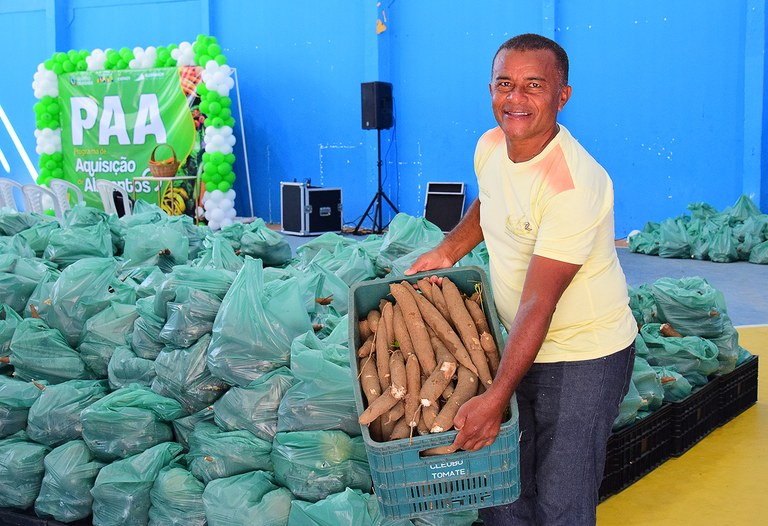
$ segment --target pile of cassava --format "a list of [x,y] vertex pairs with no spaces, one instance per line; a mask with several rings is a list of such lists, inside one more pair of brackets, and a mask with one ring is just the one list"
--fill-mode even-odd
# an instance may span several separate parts
[[447,276],[437,280],[422,278],[414,285],[406,281],[389,284],[390,296],[381,300],[378,309],[371,310],[358,321],[361,346],[357,349],[359,380],[368,406],[359,418],[360,424],[368,426],[372,438],[380,442],[447,431],[453,427],[453,420],[461,405],[491,384],[498,368],[500,355],[482,306],[482,297],[478,292],[467,298]]

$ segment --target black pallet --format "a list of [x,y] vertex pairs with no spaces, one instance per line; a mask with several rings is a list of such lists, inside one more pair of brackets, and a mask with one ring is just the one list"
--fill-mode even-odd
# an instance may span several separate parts
[[28,510],[19,510],[7,508],[0,508],[0,526],[90,526],[92,523],[88,520],[83,520],[67,523],[66,524],[52,519],[45,519],[37,517],[32,509]]
[[755,355],[735,368],[732,372],[720,377],[719,398],[720,423],[724,424],[740,414],[751,406],[757,401],[758,393],[758,356]]
[[613,433],[610,437],[608,442],[604,475],[599,491],[600,501],[621,491],[660,465],[670,457],[671,451],[672,407],[665,403],[662,407],[630,425]]
[[707,435],[722,424],[720,406],[720,384],[722,377],[712,377],[707,384],[696,389],[688,396],[682,400],[669,403],[672,408],[672,456],[679,456],[687,451]]

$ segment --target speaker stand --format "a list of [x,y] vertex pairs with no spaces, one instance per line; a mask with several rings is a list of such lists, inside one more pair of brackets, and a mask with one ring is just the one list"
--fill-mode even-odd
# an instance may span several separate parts
[[[378,160],[377,164],[378,172],[378,186],[377,191],[352,234],[360,235],[360,227],[367,217],[371,218],[373,222],[372,227],[372,232],[376,234],[381,234],[384,227],[382,220],[382,198],[393,209],[396,214],[400,212],[397,208],[383,191],[382,184],[382,170],[381,147],[381,130],[377,128],[377,152]],[[373,214],[370,213],[373,207]]]

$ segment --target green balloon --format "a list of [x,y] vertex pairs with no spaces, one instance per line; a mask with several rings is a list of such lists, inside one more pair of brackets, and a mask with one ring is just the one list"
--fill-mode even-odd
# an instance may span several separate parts
[[67,60],[67,55],[62,52],[58,52],[54,54],[54,60],[58,63],[60,64]]
[[79,60],[76,64],[76,70],[79,71],[86,71],[87,69],[87,62],[83,59],[84,60]]
[[61,178],[63,175],[63,169],[60,167],[58,167],[51,171],[52,176],[56,178]]
[[88,50],[84,49],[83,49],[79,51],[78,54],[79,59],[84,60],[89,56],[90,56],[90,52]]
[[121,59],[120,58],[115,65],[115,69],[121,70],[123,69],[127,69],[129,64],[128,65],[128,61]]
[[45,168],[49,170],[53,170],[57,167],[57,163],[51,159],[50,159],[45,162]]
[[33,105],[33,109],[37,117],[38,117],[44,113],[46,108],[45,109],[45,105],[41,100]]
[[232,165],[228,163],[224,162],[217,166],[217,170],[218,174],[222,176],[232,172]]
[[197,93],[202,97],[208,93],[209,91],[205,84],[201,82],[201,83],[197,85]]
[[67,56],[70,61],[74,62],[77,60],[78,56],[78,52],[75,50],[70,50],[67,52]]
[[223,180],[231,184],[234,183],[235,177],[235,173],[233,172],[229,172],[231,173],[225,174],[226,175],[222,176]]
[[213,43],[207,46],[207,52],[210,56],[214,56],[221,54],[222,51],[221,46],[216,43]]
[[217,54],[219,55],[215,55],[213,59],[216,62],[220,65],[223,65],[227,63],[225,55],[221,54]]
[[232,186],[232,184],[225,181],[221,181],[217,186],[217,189],[221,191],[222,192],[226,192],[230,190]]
[[231,109],[229,108],[222,108],[219,112],[219,117],[225,120],[231,117],[232,116]]
[[219,184],[222,180],[222,176],[219,174],[213,174],[209,180],[208,182],[214,185],[215,185]]
[[207,65],[208,61],[212,60],[211,56],[206,54],[201,54],[197,59],[197,64],[200,66],[204,67]]
[[59,75],[63,73],[64,71],[61,64],[57,62],[53,65],[53,72],[57,75]]
[[206,95],[206,99],[209,103],[212,102],[218,102],[220,101],[222,97],[221,96],[217,91],[209,89]]
[[66,60],[62,65],[63,70],[68,73],[72,72],[75,70],[75,66],[73,62]]
[[225,158],[224,154],[220,152],[212,152],[211,154],[212,162],[217,165],[222,163],[223,161],[224,163]]
[[[205,100],[204,100],[200,102],[199,108],[200,112],[206,115],[209,115],[210,107],[209,103]],[[198,88],[198,94],[199,92],[199,86]]]
[[235,155],[232,153],[228,153],[230,154],[225,154],[224,158],[226,162],[230,164],[234,164],[235,160]]
[[202,155],[202,159],[203,163],[209,163],[211,160],[211,153],[207,152],[204,152]]
[[52,71],[53,69],[54,61],[53,59],[49,59],[45,61],[44,62],[43,64],[46,70]]
[[224,96],[220,97],[219,102],[222,106],[226,108],[230,108],[232,104],[232,99],[228,96]]
[[51,156],[57,163],[61,163],[63,161],[63,157],[62,152],[54,152]]
[[206,35],[201,33],[196,36],[196,42],[199,43],[203,43],[207,37]]
[[235,124],[235,120],[234,117],[230,117],[230,118],[224,120],[224,121],[223,125],[232,128],[234,128]]
[[52,114],[56,115],[60,112],[60,108],[58,103],[54,101],[50,102],[47,106],[47,111]]
[[123,57],[125,57],[132,54],[131,50],[129,48],[125,47],[124,47],[119,50],[119,55]]
[[209,103],[209,110],[208,115],[217,116],[221,112],[222,108],[221,104],[217,101],[214,101]]

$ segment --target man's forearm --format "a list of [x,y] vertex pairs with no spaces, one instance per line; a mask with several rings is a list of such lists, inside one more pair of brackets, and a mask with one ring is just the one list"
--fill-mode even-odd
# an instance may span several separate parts
[[455,262],[459,260],[467,254],[484,239],[480,224],[480,200],[476,198],[469,207],[466,213],[457,226],[452,229],[438,247],[440,251]]

